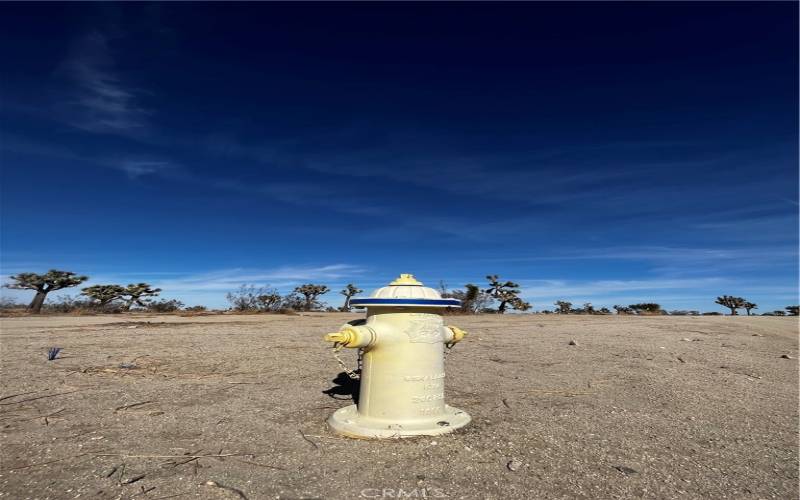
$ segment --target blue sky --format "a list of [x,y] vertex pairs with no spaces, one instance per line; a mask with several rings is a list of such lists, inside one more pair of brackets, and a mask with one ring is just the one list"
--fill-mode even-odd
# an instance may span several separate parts
[[[351,281],[368,290],[383,285],[400,272],[412,272],[429,285],[480,282],[489,273],[519,282],[535,309],[550,308],[556,298],[603,306],[655,300],[669,309],[722,310],[712,302],[720,294],[740,295],[758,303],[762,312],[798,303],[798,4],[782,3],[446,4],[3,4],[0,9],[2,67],[2,232],[0,260],[2,275],[59,268],[90,275],[93,283],[148,281],[190,305],[225,306],[225,293],[243,283],[270,284],[285,292],[302,282],[323,282],[336,290]],[[323,298],[337,305],[342,297],[332,293]],[[5,290],[4,294],[27,300],[27,294]]]

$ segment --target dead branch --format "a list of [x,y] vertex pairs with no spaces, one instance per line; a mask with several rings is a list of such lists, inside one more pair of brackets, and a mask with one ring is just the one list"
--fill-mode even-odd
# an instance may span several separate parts
[[6,396],[0,397],[0,401],[1,401],[12,398],[18,396],[32,394],[37,393],[43,391],[28,391],[30,392],[26,392],[14,394]]
[[[17,404],[36,400],[45,398],[52,397],[78,392],[82,389],[77,389],[77,390],[59,393],[41,396],[18,401],[4,403],[0,403],[0,405],[6,405]],[[39,390],[35,392],[40,392]]]

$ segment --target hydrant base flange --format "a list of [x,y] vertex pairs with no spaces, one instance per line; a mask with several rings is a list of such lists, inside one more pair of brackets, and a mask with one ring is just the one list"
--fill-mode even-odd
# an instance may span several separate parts
[[335,432],[342,435],[358,438],[398,438],[418,436],[431,436],[449,433],[468,424],[472,419],[467,413],[459,409],[446,405],[443,413],[430,419],[402,423],[382,421],[359,415],[356,404],[339,409],[333,413],[327,422]]

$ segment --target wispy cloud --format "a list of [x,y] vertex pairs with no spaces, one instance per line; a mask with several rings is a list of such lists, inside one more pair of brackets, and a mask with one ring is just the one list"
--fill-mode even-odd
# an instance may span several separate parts
[[272,269],[228,269],[163,280],[155,280],[154,284],[171,293],[232,290],[243,284],[252,284],[258,286],[272,286],[280,289],[295,286],[303,282],[314,281],[322,282],[339,280],[357,276],[364,272],[363,268],[347,264],[332,264],[323,266],[285,266]]
[[161,174],[168,170],[173,170],[177,167],[170,162],[166,161],[144,160],[125,159],[117,162],[108,162],[108,165],[124,172],[131,178],[138,178],[146,175]]
[[141,92],[127,84],[115,69],[115,62],[109,46],[109,37],[99,32],[93,32],[78,40],[73,46],[69,57],[63,62],[61,69],[75,87],[73,96],[66,105],[67,122],[77,128],[96,133],[127,135],[141,134],[146,130],[151,111],[138,104],[138,96]]
[[[51,144],[31,140],[11,134],[5,134],[0,145],[0,151],[5,151],[20,154],[78,162],[96,167],[111,169],[123,172],[133,179],[148,175],[168,175],[175,176],[184,173],[182,168],[175,162],[146,155],[138,156],[119,156],[101,157],[82,154],[78,151]],[[7,161],[10,168],[14,165],[11,161]]]

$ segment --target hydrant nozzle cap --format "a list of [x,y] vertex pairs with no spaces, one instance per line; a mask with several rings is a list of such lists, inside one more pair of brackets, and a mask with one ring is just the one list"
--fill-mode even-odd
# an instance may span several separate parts
[[408,286],[423,286],[423,283],[419,282],[412,274],[400,274],[400,276],[389,284],[392,286],[405,285]]

